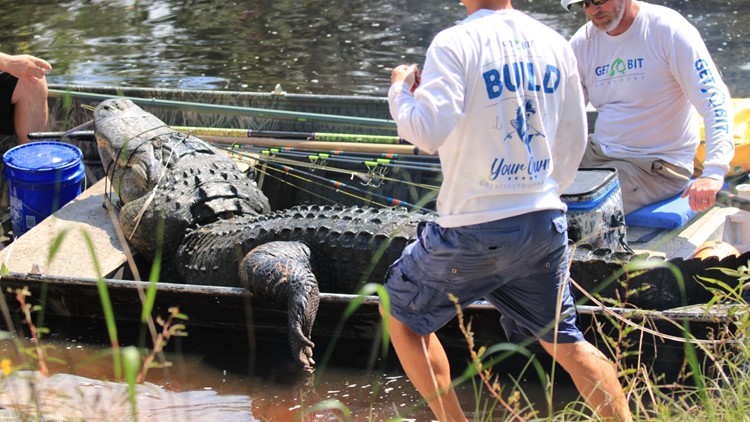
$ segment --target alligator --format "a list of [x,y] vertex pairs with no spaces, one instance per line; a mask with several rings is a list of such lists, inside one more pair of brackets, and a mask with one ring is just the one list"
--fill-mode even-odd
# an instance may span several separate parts
[[[408,243],[415,240],[419,223],[435,218],[434,214],[410,212],[403,208],[381,208],[329,205],[301,205],[271,212],[265,195],[255,182],[253,175],[242,171],[222,152],[194,136],[177,132],[127,99],[117,98],[101,102],[94,111],[95,134],[101,159],[119,209],[119,222],[131,246],[146,259],[162,258],[167,269],[160,274],[163,280],[203,285],[243,286],[254,294],[288,307],[288,339],[294,360],[308,373],[314,370],[312,330],[319,304],[319,292],[357,293],[362,285],[369,282],[382,283],[388,267]],[[718,259],[669,259],[670,268],[658,267],[633,275],[623,272],[624,265],[638,259],[650,259],[628,252],[616,252],[576,245],[570,267],[571,275],[583,288],[613,297],[628,297],[629,304],[648,309],[661,309],[709,300],[711,293],[694,280],[700,275],[722,280],[729,284],[738,282],[713,267],[737,268],[750,261],[750,253]],[[682,295],[672,268],[676,268],[686,282],[687,295]]]

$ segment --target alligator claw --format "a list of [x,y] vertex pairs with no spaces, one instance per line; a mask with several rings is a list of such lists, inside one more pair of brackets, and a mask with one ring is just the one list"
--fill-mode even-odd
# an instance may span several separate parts
[[311,326],[310,324],[306,324],[295,315],[290,312],[289,319],[289,341],[293,356],[306,372],[313,372],[315,363],[312,357],[313,353],[314,344],[309,337],[311,330],[303,330],[303,325]]
[[314,371],[315,362],[312,357],[312,347],[306,347],[302,347],[296,350],[293,347],[293,353],[296,358],[297,362],[301,365],[303,370],[310,373]]

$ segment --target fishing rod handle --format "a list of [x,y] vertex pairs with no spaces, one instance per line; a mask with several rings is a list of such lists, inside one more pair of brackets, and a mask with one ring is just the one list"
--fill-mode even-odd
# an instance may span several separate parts
[[730,192],[722,190],[717,193],[716,202],[725,205],[730,206],[746,211],[750,212],[750,199],[744,198]]

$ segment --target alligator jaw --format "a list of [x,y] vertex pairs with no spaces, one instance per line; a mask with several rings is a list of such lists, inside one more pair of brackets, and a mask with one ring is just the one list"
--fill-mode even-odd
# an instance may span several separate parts
[[104,101],[94,111],[95,134],[102,164],[123,202],[132,201],[150,192],[163,175],[165,167],[161,159],[160,143],[152,140],[158,136],[171,133],[171,129],[153,115],[144,112],[128,99],[119,98]]

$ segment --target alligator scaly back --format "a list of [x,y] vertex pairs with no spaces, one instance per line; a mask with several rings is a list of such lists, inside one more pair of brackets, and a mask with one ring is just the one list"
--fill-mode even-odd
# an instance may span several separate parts
[[193,284],[237,285],[239,264],[246,254],[261,244],[280,241],[304,243],[312,250],[314,262],[311,267],[315,273],[321,291],[340,293],[354,293],[365,281],[382,283],[387,267],[396,260],[407,243],[415,239],[417,224],[434,217],[409,212],[402,208],[384,208],[354,207],[319,205],[307,205],[274,212],[259,216],[222,220],[193,230],[184,238],[175,260],[181,279]]

